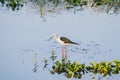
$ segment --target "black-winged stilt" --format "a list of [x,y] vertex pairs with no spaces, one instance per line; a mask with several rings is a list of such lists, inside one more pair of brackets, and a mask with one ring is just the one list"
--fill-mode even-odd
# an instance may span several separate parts
[[78,43],[74,42],[69,39],[65,37],[57,37],[56,34],[52,34],[52,38],[51,36],[50,39],[48,41],[51,39],[54,39],[62,45],[62,57],[64,58],[66,56],[65,51],[66,46],[69,45],[73,44],[80,45]]

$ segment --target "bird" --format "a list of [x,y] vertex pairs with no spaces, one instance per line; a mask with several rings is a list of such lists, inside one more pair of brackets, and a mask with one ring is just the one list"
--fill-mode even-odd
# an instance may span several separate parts
[[73,45],[71,44],[79,45],[79,43],[74,42],[69,39],[65,37],[57,37],[57,35],[56,34],[52,34],[52,35],[48,41],[52,39],[56,40],[56,41],[62,45],[62,58],[66,57],[65,51],[67,50],[65,50],[67,45]]

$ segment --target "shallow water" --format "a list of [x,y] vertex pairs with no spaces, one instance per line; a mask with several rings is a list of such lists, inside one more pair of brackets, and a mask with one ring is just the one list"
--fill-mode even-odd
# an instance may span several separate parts
[[[69,59],[72,61],[77,61],[81,63],[86,63],[88,64],[93,61],[99,62],[102,61],[111,61],[115,59],[116,59],[120,60],[120,54],[119,56],[120,48],[119,50],[120,40],[120,22],[119,24],[120,19],[120,15],[118,14],[109,15],[104,13],[98,13],[86,11],[82,11],[75,14],[72,12],[70,13],[64,12],[61,14],[55,14],[48,16],[44,18],[40,18],[40,15],[33,12],[28,8],[26,7],[21,10],[17,12],[7,11],[2,10],[4,9],[0,9],[0,55],[1,53],[0,60],[0,80],[10,80],[8,79],[15,80],[44,80],[42,79],[49,80],[57,80],[64,79],[68,80],[63,76],[65,75],[51,75],[47,69],[43,70],[44,58],[49,58],[51,55],[51,51],[54,50],[58,60],[62,59],[61,58],[61,45],[57,43],[53,40],[49,41],[47,41],[53,33],[55,33],[59,36],[65,36],[76,42],[80,43],[80,45],[75,45],[67,47],[67,51]],[[108,80],[114,79],[115,80],[119,80],[119,74],[111,76],[110,78],[108,75]],[[33,72],[34,64],[36,61],[37,63],[37,69],[38,69],[36,73]],[[88,74],[88,77],[85,76],[84,75],[82,79],[91,79]]]

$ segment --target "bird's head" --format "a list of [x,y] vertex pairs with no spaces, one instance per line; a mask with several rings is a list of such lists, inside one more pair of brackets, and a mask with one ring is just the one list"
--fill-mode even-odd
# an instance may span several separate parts
[[57,38],[56,34],[52,34],[52,35],[48,41],[52,39],[56,39]]
[[57,37],[56,34],[52,34],[51,38],[52,37],[54,39],[58,38]]

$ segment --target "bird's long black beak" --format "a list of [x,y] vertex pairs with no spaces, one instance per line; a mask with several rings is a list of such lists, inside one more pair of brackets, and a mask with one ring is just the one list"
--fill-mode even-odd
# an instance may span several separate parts
[[51,36],[48,40],[48,41],[52,39],[52,38]]

